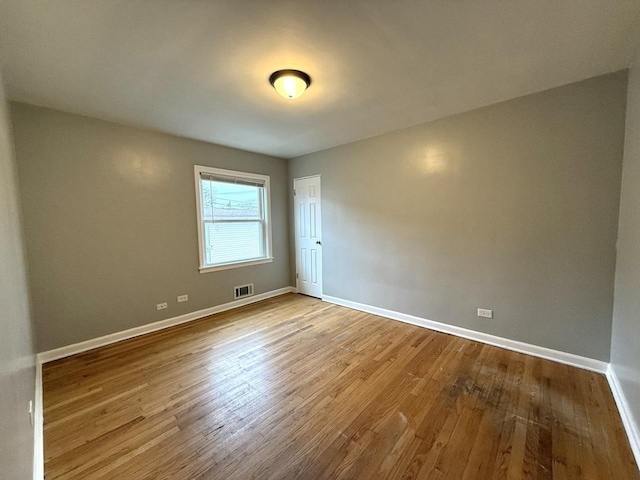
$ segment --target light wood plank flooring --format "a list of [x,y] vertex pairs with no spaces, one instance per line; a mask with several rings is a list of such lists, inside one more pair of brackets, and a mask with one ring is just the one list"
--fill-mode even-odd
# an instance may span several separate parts
[[601,375],[333,305],[299,295],[290,294],[44,365],[46,479],[323,479],[327,478],[364,479],[640,479],[607,382]]

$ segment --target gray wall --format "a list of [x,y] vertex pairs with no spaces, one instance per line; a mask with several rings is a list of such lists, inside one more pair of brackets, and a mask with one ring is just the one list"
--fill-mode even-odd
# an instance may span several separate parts
[[[609,360],[617,227],[623,147],[627,77],[625,71],[573,84],[290,160],[289,179],[314,174],[322,174],[324,294],[330,295],[605,361]],[[477,307],[494,309],[494,319],[477,318]]]
[[[256,294],[287,286],[290,280],[287,223],[287,164],[285,160],[36,107],[15,103],[11,106],[17,157],[38,351],[43,351],[232,301],[233,286],[253,282]],[[213,166],[271,175],[274,263],[203,274],[199,274],[193,164]],[[175,297],[187,293],[190,301],[178,304]],[[156,303],[169,302],[168,310],[156,311]]]
[[611,362],[635,419],[636,426],[640,427],[640,350],[640,55],[630,71],[627,107],[627,115],[618,242],[618,250],[615,286],[615,298],[613,314],[613,330],[611,350]]
[[33,433],[28,414],[28,402],[34,399],[35,377],[33,344],[22,237],[18,197],[17,179],[12,144],[10,124],[1,77],[0,79],[0,351],[0,478],[20,480],[32,478],[33,454]]

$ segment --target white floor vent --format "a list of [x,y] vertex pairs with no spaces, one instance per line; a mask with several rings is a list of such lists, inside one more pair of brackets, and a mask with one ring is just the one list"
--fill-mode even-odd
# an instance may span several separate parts
[[251,296],[254,294],[254,287],[252,283],[246,285],[234,287],[234,298],[236,299]]

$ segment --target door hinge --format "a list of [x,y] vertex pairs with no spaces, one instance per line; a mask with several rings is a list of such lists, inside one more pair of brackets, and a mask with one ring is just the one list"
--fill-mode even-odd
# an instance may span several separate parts
[[300,278],[298,277],[298,273],[296,273],[296,279]]
[[295,188],[293,194],[294,192],[294,196],[296,196],[296,190]]

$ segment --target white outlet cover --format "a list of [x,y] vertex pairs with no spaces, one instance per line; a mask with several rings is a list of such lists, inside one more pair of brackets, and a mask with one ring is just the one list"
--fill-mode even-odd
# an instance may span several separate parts
[[477,308],[477,316],[480,317],[493,319],[493,311],[488,309]]
[[166,309],[168,306],[169,305],[165,302],[156,305],[157,310],[159,310]]
[[177,297],[177,302],[187,302],[188,300],[188,295],[184,294],[186,295],[181,295]]

